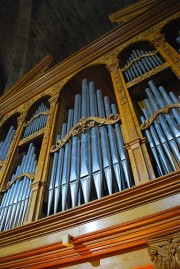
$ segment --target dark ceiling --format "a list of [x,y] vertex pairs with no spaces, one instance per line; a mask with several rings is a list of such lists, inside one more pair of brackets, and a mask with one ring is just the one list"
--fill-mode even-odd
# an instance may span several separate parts
[[0,90],[1,94],[17,81],[21,76],[29,70],[39,61],[48,54],[52,55],[54,60],[53,64],[55,64],[104,34],[118,25],[109,21],[108,14],[109,14],[125,6],[137,1],[138,0],[0,0]]

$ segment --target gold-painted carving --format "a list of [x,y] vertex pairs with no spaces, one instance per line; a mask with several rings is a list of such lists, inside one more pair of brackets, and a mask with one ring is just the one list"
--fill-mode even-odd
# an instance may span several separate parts
[[48,111],[44,111],[46,112],[41,112],[35,115],[26,123],[24,123],[24,126],[28,126],[34,119],[39,117],[41,115],[48,115]]
[[116,122],[120,121],[120,115],[118,114],[110,114],[107,118],[93,117],[84,118],[80,119],[78,123],[74,126],[72,128],[66,135],[62,140],[58,140],[55,145],[52,146],[50,152],[52,153],[57,151],[66,144],[69,139],[73,136],[76,136],[82,133],[83,133],[89,129],[92,128],[97,124],[100,126],[105,125],[118,123]]
[[117,90],[119,94],[119,98],[122,105],[126,104],[127,101],[126,98],[123,85],[122,84],[119,72],[119,60],[117,59],[113,59],[110,64],[106,66],[111,73],[112,73],[114,80],[115,83],[117,87]]
[[36,137],[37,137],[44,133],[45,129],[46,128],[43,128],[39,130],[25,138],[23,138],[23,139],[19,141],[19,145],[21,145],[28,142],[29,141],[35,138]]
[[152,56],[158,53],[158,51],[156,50],[154,51],[150,51],[141,55],[141,56],[136,57],[133,61],[128,64],[123,67],[125,68],[121,68],[122,71],[126,71],[133,63],[140,60],[141,58],[149,56]]
[[149,128],[153,122],[158,116],[158,115],[162,113],[166,114],[169,113],[170,109],[175,108],[180,108],[180,104],[173,104],[169,105],[160,109],[154,114],[151,116],[149,120],[145,120],[144,123],[142,123],[140,127],[141,127],[141,130],[145,130]]
[[129,88],[142,81],[162,71],[163,70],[164,70],[169,67],[169,64],[168,63],[164,63],[158,66],[146,73],[138,77],[127,83],[127,87]]
[[155,269],[180,269],[180,233],[176,233],[175,235],[170,235],[166,236],[163,238],[159,238],[159,243],[158,241],[157,243],[158,239],[156,239],[156,243],[151,243],[151,239],[150,242],[150,246],[148,249],[149,254],[154,264]]
[[33,172],[33,174],[27,173],[23,173],[17,176],[11,181],[6,184],[7,185],[3,187],[3,188],[0,192],[1,193],[3,193],[7,191],[16,181],[20,180],[24,177],[26,177],[30,180],[33,180],[35,175]]

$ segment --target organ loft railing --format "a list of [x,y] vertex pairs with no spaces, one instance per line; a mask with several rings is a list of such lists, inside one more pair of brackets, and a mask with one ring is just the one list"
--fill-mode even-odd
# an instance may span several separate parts
[[52,170],[50,178],[47,215],[79,205],[104,196],[130,187],[134,185],[132,174],[127,152],[124,146],[123,136],[121,131],[120,118],[115,104],[110,104],[109,100],[107,96],[103,97],[100,89],[96,90],[94,81],[88,82],[86,78],[82,81],[82,94],[75,95],[74,109],[69,109],[67,123],[63,123],[61,134],[57,136],[56,144],[50,149],[53,156],[53,161]]

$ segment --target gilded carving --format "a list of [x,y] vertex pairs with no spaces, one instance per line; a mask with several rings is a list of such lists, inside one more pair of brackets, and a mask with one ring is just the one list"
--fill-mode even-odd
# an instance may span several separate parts
[[6,186],[4,186],[2,190],[1,189],[0,193],[3,193],[7,191],[12,185],[13,183],[14,185],[14,182],[18,181],[16,180],[21,180],[21,178],[26,177],[31,180],[34,179],[34,175],[36,174],[25,173],[23,173],[15,177],[12,181],[7,183]]
[[96,125],[94,124],[99,124],[99,126],[111,124],[115,124],[116,122],[120,121],[120,115],[118,114],[112,114],[107,117],[108,118],[92,117],[84,118],[80,119],[78,123],[74,126],[72,128],[66,135],[62,140],[58,140],[55,145],[52,146],[50,152],[54,152],[58,151],[61,147],[63,147],[72,136],[76,136],[82,133],[83,133],[89,129],[94,127]]
[[163,238],[156,239],[156,243],[152,242],[152,246],[150,241],[150,246],[148,250],[150,256],[152,261],[153,261],[155,268],[156,269],[180,269],[180,233],[176,233],[178,234],[170,235],[166,236]]
[[138,77],[127,83],[127,87],[129,88],[142,81],[152,76],[153,75],[154,75],[169,67],[169,64],[167,63],[163,63],[163,64],[158,66],[146,73]]
[[154,51],[150,51],[141,55],[141,56],[136,57],[135,59],[128,64],[125,65],[124,68],[121,68],[121,71],[126,71],[134,62],[138,61],[142,58],[148,56],[152,56],[158,53],[158,51],[156,50]]
[[166,114],[169,113],[170,109],[175,108],[180,108],[180,104],[172,104],[170,105],[169,105],[158,110],[155,114],[151,116],[149,120],[145,120],[143,124],[141,124],[141,130],[145,130],[150,127],[150,126],[153,122],[158,116],[159,114],[164,113]]
[[126,104],[127,101],[126,98],[123,86],[121,82],[121,80],[119,72],[119,60],[117,59],[113,59],[109,65],[107,65],[108,70],[110,71],[114,79],[114,81],[117,87],[117,90],[119,94],[119,98],[122,105]]
[[21,145],[31,140],[40,135],[44,133],[45,129],[46,128],[43,128],[39,130],[28,136],[21,140],[20,139],[19,145]]
[[44,144],[47,144],[48,138],[49,140],[49,135],[51,131],[51,128],[54,115],[55,111],[55,107],[58,102],[59,98],[59,93],[57,93],[57,94],[53,96],[49,99],[50,107],[50,108],[47,121],[44,135],[43,140],[44,140]]
[[48,111],[44,112],[41,112],[35,115],[26,123],[24,123],[24,126],[28,126],[33,120],[41,115],[48,115]]

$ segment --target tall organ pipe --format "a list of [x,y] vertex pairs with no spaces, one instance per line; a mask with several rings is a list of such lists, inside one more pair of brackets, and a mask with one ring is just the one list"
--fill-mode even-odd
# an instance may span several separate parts
[[[62,211],[68,208],[76,206],[94,199],[103,197],[104,195],[111,194],[116,191],[132,186],[129,175],[130,173],[130,166],[125,165],[127,158],[124,147],[119,145],[117,140],[119,137],[120,127],[109,124],[105,125],[97,125],[96,121],[102,120],[112,114],[112,109],[117,113],[114,108],[111,108],[108,97],[102,98],[101,90],[96,91],[94,81],[88,82],[86,78],[82,82],[82,96],[78,95],[75,96],[74,110],[69,109],[67,128],[65,122],[63,124],[61,136],[56,139],[67,141],[54,154],[52,169],[49,187],[49,191],[47,215],[51,214],[54,207],[54,214],[60,209]],[[73,132],[77,130],[82,124],[83,131],[79,134],[74,136]],[[70,131],[82,118],[82,122],[77,125],[77,129],[73,130],[72,135]],[[125,168],[129,169],[126,172]],[[120,138],[122,141],[122,134]],[[85,127],[83,124],[85,121]]]

